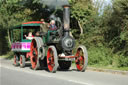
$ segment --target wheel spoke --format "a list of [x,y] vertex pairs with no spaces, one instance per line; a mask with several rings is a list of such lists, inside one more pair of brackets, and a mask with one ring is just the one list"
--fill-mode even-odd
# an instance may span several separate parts
[[81,55],[79,58],[80,61],[83,61],[83,57]]
[[38,55],[37,48],[34,48],[35,54],[36,55]]

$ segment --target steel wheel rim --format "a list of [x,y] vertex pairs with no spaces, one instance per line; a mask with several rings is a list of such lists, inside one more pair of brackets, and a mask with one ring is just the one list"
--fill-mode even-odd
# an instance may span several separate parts
[[38,54],[37,50],[37,46],[35,42],[36,41],[32,41],[31,48],[31,60],[32,68],[34,69],[36,67]]
[[84,57],[84,53],[83,53],[82,49],[78,49],[76,55],[76,59],[75,57],[76,61],[75,59],[77,69],[80,71],[84,68],[84,62],[85,64],[84,60],[85,61]]
[[50,47],[48,50],[47,59],[48,67],[49,71],[53,71],[53,69],[55,65],[54,58],[54,54],[52,49]]

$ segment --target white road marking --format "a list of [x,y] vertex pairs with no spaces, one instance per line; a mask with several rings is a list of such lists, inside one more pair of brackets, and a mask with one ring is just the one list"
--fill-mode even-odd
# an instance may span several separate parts
[[[16,68],[14,67],[14,68],[5,65],[3,66],[3,65],[0,65],[0,69],[2,67],[2,68],[6,68],[6,69],[15,70],[15,71],[25,72],[25,73],[29,73],[29,74],[35,74],[35,75],[44,76],[44,77],[49,77],[49,78],[56,78],[56,79],[66,80],[66,81],[73,82],[73,83],[77,83],[77,84],[83,84],[83,85],[94,85],[94,84],[86,83],[86,82],[78,81],[78,80],[73,80],[73,79],[66,79],[66,78],[60,77],[55,75],[54,73],[50,73],[48,74],[48,73],[47,74],[44,74],[43,73],[41,74],[41,72],[40,73],[37,71],[37,72],[32,70],[24,70],[22,68]],[[15,68],[15,69],[14,68]]]
[[68,81],[81,84],[86,85],[94,85],[92,84],[91,84],[79,81],[73,80],[68,80]]

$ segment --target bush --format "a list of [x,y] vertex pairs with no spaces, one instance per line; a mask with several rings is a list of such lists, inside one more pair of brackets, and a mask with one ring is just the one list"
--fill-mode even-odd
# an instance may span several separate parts
[[98,64],[103,66],[110,65],[112,62],[112,58],[111,53],[109,49],[102,46],[103,47],[90,47],[88,50],[88,55],[89,61],[88,59],[89,63],[88,61],[89,65],[93,65]]
[[128,56],[126,56],[120,55],[118,61],[118,67],[128,67]]

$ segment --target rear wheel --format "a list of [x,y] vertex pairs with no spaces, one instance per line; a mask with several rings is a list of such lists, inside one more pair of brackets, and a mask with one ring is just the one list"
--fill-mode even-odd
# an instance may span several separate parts
[[25,67],[25,56],[24,55],[20,55],[20,67],[23,68]]
[[73,62],[69,61],[59,61],[59,66],[61,70],[67,70],[71,67],[71,63]]
[[55,73],[58,67],[58,61],[56,48],[53,46],[49,46],[47,54],[47,62],[48,70],[53,73]]
[[37,44],[35,40],[32,40],[31,47],[31,57],[30,55],[32,69],[36,69],[35,70],[39,68],[38,53],[37,48]]
[[36,37],[32,40],[31,45],[31,50],[30,48],[31,52],[30,56],[32,69],[36,70],[39,69],[40,69],[40,58],[44,59],[43,58],[44,52],[43,44],[43,40],[39,37]]
[[84,72],[87,66],[88,60],[88,56],[87,51],[85,47],[86,46],[79,46],[77,50],[75,61],[76,65],[78,71],[80,71]]
[[14,55],[14,60],[13,64],[14,66],[18,66],[19,65],[18,61],[19,63],[19,59],[17,54]]

